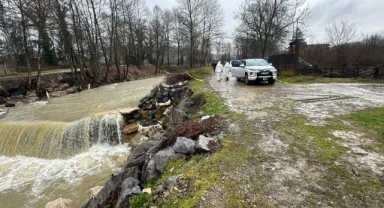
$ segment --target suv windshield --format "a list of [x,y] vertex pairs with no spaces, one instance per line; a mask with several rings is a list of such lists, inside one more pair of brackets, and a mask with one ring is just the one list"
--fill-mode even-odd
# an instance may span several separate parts
[[247,60],[246,64],[248,65],[246,66],[265,66],[270,65],[264,60]]

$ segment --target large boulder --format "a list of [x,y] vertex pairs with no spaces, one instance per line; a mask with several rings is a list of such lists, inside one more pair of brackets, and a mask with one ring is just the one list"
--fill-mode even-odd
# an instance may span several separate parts
[[62,90],[66,88],[70,87],[69,84],[65,83],[63,84],[61,84],[56,87],[60,90]]
[[21,83],[15,80],[6,80],[5,83],[5,87],[9,90],[7,91],[12,91],[17,90],[21,87]]
[[24,85],[23,85],[19,82],[15,80],[6,80],[3,85],[4,86],[0,86],[0,96],[7,97],[11,96],[13,97],[17,97],[24,96],[27,92],[27,91]]
[[160,125],[157,121],[149,119],[147,119],[139,122],[138,131],[143,135],[148,137],[153,134],[157,131],[161,130],[163,129],[161,123]]
[[6,104],[8,102],[2,97],[0,97],[0,105]]
[[0,86],[0,96],[5,97],[9,97],[10,95],[10,93],[9,93],[7,88],[4,86]]
[[131,114],[132,114],[138,111],[140,109],[136,108],[123,108],[125,109],[120,109],[118,110],[120,114],[124,115]]
[[73,78],[69,77],[65,77],[63,78],[62,76],[60,80],[58,77],[59,82],[63,83],[67,83],[70,87],[74,86],[76,82]]
[[5,107],[14,107],[17,106],[13,103],[7,103],[6,102]]
[[123,131],[124,134],[128,135],[134,133],[136,133],[138,130],[138,125],[134,123],[132,124],[131,124],[124,126]]
[[151,149],[159,147],[160,141],[149,141],[142,144],[138,145],[134,152],[130,156],[127,165],[127,167],[140,166],[141,166],[144,164],[145,160],[145,154]]
[[211,150],[209,146],[210,141],[211,142],[213,142],[216,140],[213,138],[203,136],[205,135],[200,135],[197,141],[196,145],[196,149],[199,151],[201,151],[210,152]]
[[65,91],[54,91],[50,93],[50,96],[53,97],[61,97],[67,95],[67,92]]
[[68,94],[73,94],[78,92],[77,88],[78,87],[75,86],[71,87],[65,90],[67,91],[64,91]]
[[113,175],[106,183],[102,190],[93,198],[89,201],[85,207],[90,208],[106,207],[116,203],[119,199],[121,195],[121,191],[125,191],[124,190],[122,186],[123,182],[128,178],[139,179],[140,169],[136,166],[137,167],[126,168],[116,175]]
[[45,205],[45,208],[71,208],[72,206],[72,201],[70,199],[66,199],[60,198],[53,201],[49,202]]
[[129,157],[127,156],[119,156],[121,157],[117,158],[116,163],[118,167],[125,167],[127,163],[127,161]]
[[88,191],[88,195],[89,199],[92,199],[96,197],[99,192],[103,189],[103,186],[95,186],[97,187],[90,188]]
[[175,160],[181,157],[181,155],[176,153],[172,148],[168,148],[168,149],[157,152],[149,161],[145,170],[143,177],[144,180],[148,180],[157,179],[165,170],[167,165],[170,160]]
[[131,177],[125,179],[121,187],[122,189],[121,194],[115,206],[117,208],[129,207],[129,197],[133,195],[139,194],[141,193],[141,189],[139,185],[140,183],[140,181],[135,178]]
[[10,92],[12,97],[18,97],[26,95],[27,91],[24,85],[20,85],[20,87],[16,90],[8,91]]
[[172,187],[176,187],[178,184],[178,178],[182,177],[180,176],[182,175],[174,175],[176,176],[171,176],[168,178],[167,178],[165,182],[157,187],[156,192],[159,193],[163,192],[163,191],[168,189],[168,190]]
[[191,154],[195,153],[196,144],[195,141],[192,140],[184,137],[178,137],[174,145],[173,146],[173,150],[177,153],[187,154]]

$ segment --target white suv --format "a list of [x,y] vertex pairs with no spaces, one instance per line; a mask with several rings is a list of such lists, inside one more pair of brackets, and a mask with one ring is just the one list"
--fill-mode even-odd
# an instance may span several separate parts
[[243,79],[244,79],[246,84],[248,85],[253,83],[254,82],[258,83],[261,81],[268,81],[269,84],[274,84],[276,79],[277,79],[277,70],[270,64],[264,60],[262,59],[245,59],[245,60],[238,61],[240,60],[235,60],[230,62],[231,67],[231,71],[232,77],[236,77],[239,82]]

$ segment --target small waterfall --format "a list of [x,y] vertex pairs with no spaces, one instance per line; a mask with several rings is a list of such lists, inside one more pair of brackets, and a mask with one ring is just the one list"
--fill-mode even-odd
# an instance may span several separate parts
[[34,157],[47,158],[51,159],[56,158],[64,158],[78,154],[87,151],[91,145],[100,143],[121,144],[121,133],[124,122],[123,117],[118,113],[111,113],[104,115],[95,115],[89,118],[74,122],[31,121],[29,122],[0,122],[0,155],[11,156],[21,155]]
[[99,124],[98,143],[104,143],[121,144],[121,130],[124,124],[124,122],[123,118],[120,114],[116,115],[115,113],[110,113],[108,114],[103,116],[100,120]]

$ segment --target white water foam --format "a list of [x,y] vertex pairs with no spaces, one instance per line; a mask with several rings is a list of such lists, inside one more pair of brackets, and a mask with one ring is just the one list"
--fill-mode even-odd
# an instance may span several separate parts
[[91,147],[89,151],[64,160],[62,159],[48,160],[39,158],[27,157],[23,156],[11,157],[0,156],[0,192],[5,193],[9,191],[17,191],[27,187],[31,187],[29,194],[39,197],[47,188],[60,185],[61,186],[66,186],[69,188],[81,182],[82,178],[86,176],[99,174],[104,169],[111,169],[115,171],[119,170],[115,162],[116,157],[127,155],[129,154],[130,148],[128,144],[116,146],[111,146],[107,144],[101,144]]

